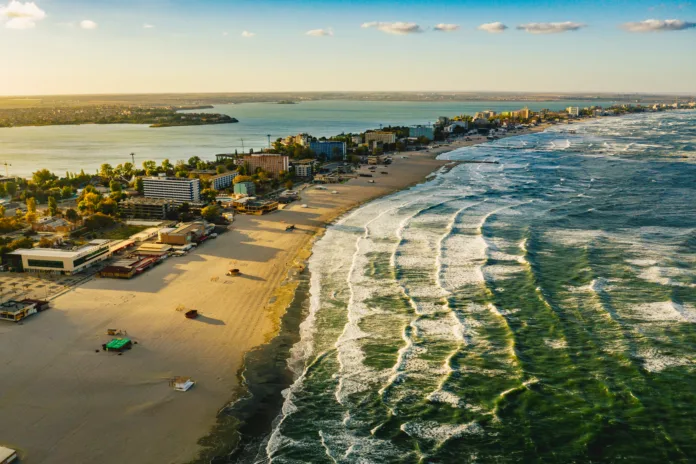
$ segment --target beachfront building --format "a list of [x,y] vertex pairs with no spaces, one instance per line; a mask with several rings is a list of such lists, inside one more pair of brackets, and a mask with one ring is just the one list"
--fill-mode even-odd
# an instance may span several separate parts
[[132,197],[119,203],[120,210],[123,216],[130,219],[136,218],[141,219],[165,219],[168,212],[174,210],[176,205],[174,200],[163,199],[142,197]]
[[215,175],[210,178],[211,183],[211,187],[215,190],[221,190],[227,188],[231,186],[234,178],[239,174],[235,171],[231,171]]
[[284,155],[270,154],[254,154],[250,155],[245,155],[242,160],[242,164],[248,165],[249,170],[248,174],[253,174],[260,168],[271,175],[273,177],[278,177],[281,171],[288,172],[289,170],[289,157]]
[[370,132],[365,132],[365,144],[371,149],[384,144],[392,144],[396,143],[396,134],[394,133],[382,131],[374,131]]
[[156,198],[173,200],[176,204],[189,203],[200,203],[200,179],[193,179],[173,177],[166,177],[164,174],[157,177],[143,177],[144,196],[148,198]]
[[495,111],[491,110],[486,110],[481,112],[477,112],[474,117],[474,119],[485,119],[487,120],[492,118],[496,116],[497,114]]
[[110,240],[93,240],[84,246],[73,250],[65,250],[45,248],[19,249],[7,254],[10,267],[17,271],[48,272],[67,274],[76,274],[99,262],[111,257]]
[[566,110],[569,116],[575,117],[579,117],[580,111],[579,107],[568,107]]
[[324,156],[328,160],[345,160],[347,152],[346,142],[337,141],[319,141],[315,142],[310,142],[310,149],[318,156]]
[[255,184],[252,182],[239,182],[234,185],[234,193],[238,195],[254,196],[256,192],[255,191]]
[[424,137],[430,140],[434,140],[434,128],[431,126],[420,125],[414,126],[409,127],[409,137],[414,138]]
[[281,144],[286,146],[293,145],[308,146],[310,138],[308,134],[300,134],[293,136],[289,136],[282,140]]
[[192,243],[197,243],[202,238],[212,232],[215,226],[202,221],[197,221],[192,223],[185,223],[176,228],[165,228],[160,230],[158,236],[158,242],[167,245],[186,245]]

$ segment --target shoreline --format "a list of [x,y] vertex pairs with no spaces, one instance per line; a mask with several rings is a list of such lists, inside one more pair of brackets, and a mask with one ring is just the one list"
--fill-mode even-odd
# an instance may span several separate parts
[[[266,441],[277,419],[284,401],[281,393],[296,380],[295,373],[291,371],[287,363],[292,348],[301,338],[299,330],[307,315],[309,303],[309,282],[311,274],[307,265],[315,243],[322,238],[325,231],[342,217],[370,202],[429,181],[444,169],[450,170],[460,163],[452,160],[439,160],[438,156],[462,148],[490,142],[484,135],[468,141],[461,141],[419,152],[403,152],[393,157],[420,155],[435,161],[440,161],[441,165],[420,179],[387,192],[367,198],[335,213],[316,234],[306,247],[298,251],[303,268],[293,277],[289,277],[285,285],[295,285],[293,295],[282,313],[278,313],[279,319],[278,330],[267,342],[246,352],[239,373],[240,384],[237,389],[237,396],[219,410],[216,423],[209,434],[200,439],[199,443],[204,447],[201,453],[192,463],[215,463],[244,462],[255,457],[261,445]],[[551,125],[544,125],[499,137],[504,138],[528,135],[545,131]],[[269,384],[269,376],[276,381],[283,378],[284,384]],[[261,359],[250,359],[253,355],[266,351]],[[256,377],[259,382],[248,381],[249,377]],[[264,424],[259,424],[259,412],[263,418]],[[278,355],[282,355],[282,364],[278,365]],[[275,404],[276,408],[269,408],[268,401]]]
[[[243,380],[254,382],[253,374],[244,370],[249,356],[278,341],[288,309],[295,299],[312,245],[337,218],[370,201],[423,182],[440,169],[456,162],[435,159],[439,154],[488,141],[484,138],[423,151],[395,154],[393,164],[383,169],[388,175],[374,174],[374,184],[360,176],[320,191],[310,186],[301,192],[301,200],[267,216],[237,216],[228,231],[184,257],[172,258],[132,280],[92,279],[53,299],[52,308],[18,325],[0,324],[0,352],[9,354],[1,365],[14,375],[0,379],[0,391],[9,392],[0,397],[0,436],[4,444],[20,450],[24,462],[99,462],[107,464],[126,461],[143,463],[190,462],[218,452],[227,445],[215,431],[220,422],[235,427],[234,418],[220,414],[244,397]],[[122,356],[100,352],[108,328],[123,328],[137,344]],[[191,376],[198,384],[187,393],[175,392],[167,383],[174,376]],[[202,316],[196,321],[186,320],[176,307],[197,308]],[[262,357],[262,365],[285,370],[287,357],[281,356],[274,361]],[[242,276],[229,278],[224,275],[230,267],[241,268]],[[300,306],[286,317],[302,315]],[[284,229],[289,223],[297,227],[290,233]],[[291,333],[285,346],[294,345]]]

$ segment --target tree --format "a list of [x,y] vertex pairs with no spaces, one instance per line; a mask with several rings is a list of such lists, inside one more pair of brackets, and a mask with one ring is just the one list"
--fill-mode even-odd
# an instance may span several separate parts
[[26,223],[27,222],[31,224],[35,223],[37,219],[37,213],[27,212],[25,216]]
[[69,221],[74,223],[75,222],[79,221],[80,217],[78,213],[74,209],[70,208],[66,210],[65,214],[65,218]]
[[5,186],[6,188],[7,193],[13,198],[17,191],[17,186],[15,182],[7,182]]
[[36,213],[36,201],[34,197],[31,197],[26,200],[27,212],[30,213]]
[[97,213],[84,220],[84,225],[86,229],[90,231],[102,229],[113,226],[115,224],[115,220],[111,217],[107,215],[101,213]]
[[250,176],[242,175],[238,175],[234,177],[233,182],[235,184],[242,182],[250,182],[252,181],[252,177]]
[[396,143],[396,150],[397,152],[401,152],[405,150],[405,147],[403,143],[404,142],[398,141]]
[[101,196],[98,194],[93,192],[89,192],[84,195],[82,200],[78,202],[78,208],[82,213],[92,214],[97,211],[99,204],[101,201]]
[[108,215],[115,215],[118,209],[117,202],[112,198],[109,197],[102,199],[99,203],[97,208],[99,212]]
[[218,165],[216,168],[216,172],[219,174],[226,172],[226,167],[222,165]]
[[123,170],[122,168],[123,175],[129,177],[133,175],[135,166],[130,162],[127,162],[123,164]]
[[43,186],[48,183],[56,179],[57,177],[47,169],[42,169],[33,173],[32,178],[33,183],[39,186]]
[[39,242],[38,245],[38,247],[43,248],[51,248],[53,245],[53,241],[50,239],[46,237],[42,237]]
[[53,216],[57,214],[58,209],[58,205],[56,200],[55,197],[51,196],[48,199],[48,209],[49,215]]
[[379,156],[383,155],[384,151],[382,147],[375,147],[373,151],[374,155]]
[[201,160],[198,156],[194,156],[194,157],[189,158],[188,163],[189,166],[193,168],[197,168],[196,167]]
[[141,194],[143,193],[144,189],[144,184],[142,178],[141,179],[140,177],[136,179],[135,184],[135,189]]
[[118,201],[120,201],[123,196],[122,187],[121,183],[117,181],[113,180],[110,184],[110,188],[111,192],[110,196],[113,200]]
[[145,171],[146,175],[150,176],[156,173],[157,169],[157,165],[156,165],[155,161],[149,160],[143,162],[143,168]]
[[285,188],[289,190],[291,190],[293,188],[294,184],[291,180],[288,180],[285,184]]
[[112,178],[114,174],[114,170],[112,166],[107,163],[105,163],[100,166],[99,175],[104,179],[108,180]]
[[60,195],[62,199],[67,199],[73,196],[73,189],[69,186],[65,185],[61,190]]
[[174,166],[172,164],[169,159],[164,159],[161,163],[162,169],[166,172],[173,170]]
[[207,203],[215,201],[216,197],[217,197],[217,193],[215,190],[211,189],[205,189],[200,192],[200,195],[201,201]]
[[6,211],[5,206],[1,205],[0,206],[0,218],[4,218],[5,217],[5,213]]
[[217,205],[213,204],[203,208],[201,211],[201,215],[204,219],[208,221],[213,222],[218,219],[219,219],[220,215],[220,209]]
[[3,197],[7,195],[7,190],[6,192],[5,184],[4,183],[0,183],[0,197]]

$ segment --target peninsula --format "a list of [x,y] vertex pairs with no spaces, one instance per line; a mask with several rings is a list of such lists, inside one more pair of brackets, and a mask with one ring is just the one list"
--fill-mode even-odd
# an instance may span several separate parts
[[8,108],[0,109],[0,127],[95,124],[148,124],[152,127],[168,127],[235,123],[239,121],[227,115],[215,113],[200,113],[180,112],[180,110],[213,108],[207,104],[194,107],[177,107],[173,106],[149,107],[122,105],[89,105],[83,106]]

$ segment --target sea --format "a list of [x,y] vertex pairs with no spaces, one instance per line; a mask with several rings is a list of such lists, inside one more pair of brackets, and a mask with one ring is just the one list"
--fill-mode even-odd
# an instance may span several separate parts
[[315,245],[309,264],[308,299],[297,341],[289,351],[287,366],[293,374],[267,432],[243,462],[292,463],[643,462],[695,462],[696,453],[696,111],[683,111],[593,120],[452,151],[445,158],[467,162],[439,172],[427,182],[364,205],[338,220]]
[[[403,102],[341,101],[311,101],[294,104],[256,103],[214,105],[213,109],[191,111],[221,113],[237,118],[239,122],[234,124],[157,128],[132,124],[52,126],[0,128],[0,172],[27,178],[38,169],[46,168],[60,176],[83,169],[88,173],[97,171],[104,162],[114,166],[134,160],[137,166],[141,166],[143,161],[186,160],[194,156],[207,160],[215,160],[214,154],[224,153],[245,152],[267,148],[270,140],[300,133],[308,133],[317,137],[364,131],[390,125],[409,125],[433,123],[439,116],[472,115],[484,109],[499,111],[519,109],[526,105],[533,110],[545,109],[560,110],[569,106],[587,107],[599,103],[595,101],[520,102]],[[1,169],[8,163],[7,172]]]

